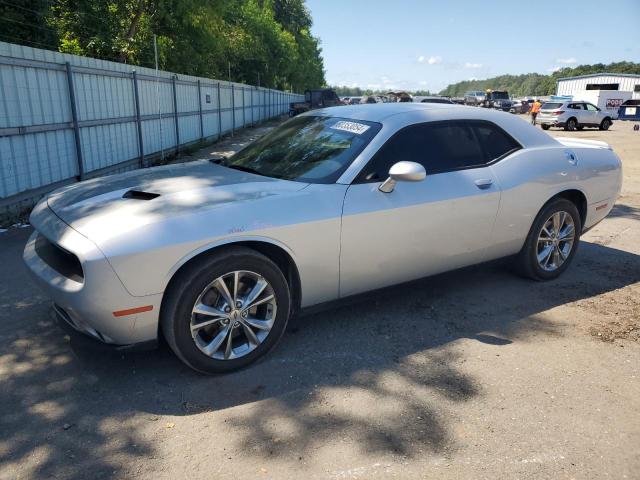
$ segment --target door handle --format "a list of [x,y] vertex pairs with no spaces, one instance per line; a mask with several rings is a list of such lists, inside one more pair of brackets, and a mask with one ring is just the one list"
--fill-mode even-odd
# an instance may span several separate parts
[[482,189],[486,189],[490,188],[494,180],[490,179],[477,179],[479,180],[475,180],[475,184],[478,188]]

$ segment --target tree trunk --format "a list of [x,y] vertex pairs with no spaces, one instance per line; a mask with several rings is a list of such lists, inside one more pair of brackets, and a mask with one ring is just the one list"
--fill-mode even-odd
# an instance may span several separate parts
[[[135,36],[138,25],[143,12],[146,0],[138,0],[137,7],[135,14],[132,20],[129,28],[125,38],[127,48]],[[123,63],[127,61],[128,55],[126,49],[120,52],[119,61]]]

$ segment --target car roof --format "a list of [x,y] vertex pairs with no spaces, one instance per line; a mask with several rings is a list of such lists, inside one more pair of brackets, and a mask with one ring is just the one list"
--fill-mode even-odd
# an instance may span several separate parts
[[417,111],[434,110],[445,108],[460,108],[460,105],[430,103],[406,102],[393,102],[389,103],[363,104],[333,107],[310,111],[303,115],[323,115],[377,122],[381,122],[390,116]]
[[508,132],[525,147],[541,145],[557,144],[557,141],[540,129],[535,128],[531,124],[511,114],[500,111],[455,104],[429,103],[384,103],[380,104],[360,104],[348,106],[339,106],[309,111],[301,115],[308,116],[327,116],[343,118],[356,121],[370,121],[382,124],[381,134],[385,136],[386,132],[392,132],[409,125],[427,122],[457,120],[482,120],[491,122],[496,124]]

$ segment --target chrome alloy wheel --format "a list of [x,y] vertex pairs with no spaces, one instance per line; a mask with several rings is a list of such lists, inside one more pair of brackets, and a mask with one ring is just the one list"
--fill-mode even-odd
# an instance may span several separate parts
[[251,352],[267,338],[276,318],[277,304],[273,288],[265,278],[255,272],[247,271],[233,271],[217,278],[204,289],[198,297],[192,310],[190,326],[192,338],[199,350],[209,357],[219,360],[229,360],[244,356]]
[[537,248],[537,261],[541,268],[546,271],[553,271],[559,268],[566,260],[569,256],[574,245],[575,233],[575,227],[573,219],[571,215],[564,211],[559,211],[552,214],[543,225],[538,237]]

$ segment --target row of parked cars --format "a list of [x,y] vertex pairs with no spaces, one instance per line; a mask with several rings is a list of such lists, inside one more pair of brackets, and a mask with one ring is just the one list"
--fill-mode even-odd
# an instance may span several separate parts
[[[360,97],[347,97],[341,98],[331,89],[306,90],[304,102],[295,102],[290,105],[290,117],[311,109],[342,105],[399,102],[414,102],[454,104],[458,103],[500,110],[507,112],[522,114],[528,113],[536,99],[532,98],[511,99],[507,91],[471,91],[466,93],[463,99],[454,99],[442,96],[421,96],[413,97],[405,92],[390,92],[386,95],[372,95]],[[614,121],[610,112],[603,110],[589,102],[573,100],[564,101],[550,101],[543,103],[538,115],[537,121],[545,131],[552,127],[559,127],[569,131],[580,130],[586,127],[598,128],[602,130],[608,130]],[[619,107],[618,118],[622,120],[640,120],[640,100],[632,99],[625,102]]]
[[512,99],[507,91],[500,91],[496,90],[487,92],[479,91],[472,91],[466,92],[463,101],[464,105],[476,106],[495,109],[513,113],[529,113],[532,104],[536,101],[532,98]]
[[449,97],[439,96],[422,96],[412,97],[407,94],[406,95],[398,96],[374,95],[359,97],[344,97],[342,100],[343,104],[347,105],[364,104],[404,102],[438,103],[449,104],[463,103],[461,102],[457,102],[453,99]]

